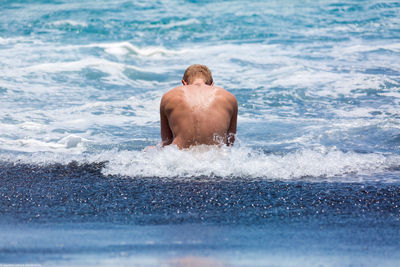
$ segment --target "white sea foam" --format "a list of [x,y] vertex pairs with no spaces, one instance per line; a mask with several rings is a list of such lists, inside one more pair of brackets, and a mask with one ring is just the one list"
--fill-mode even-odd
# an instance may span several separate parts
[[70,20],[61,20],[50,23],[50,24],[56,26],[77,26],[86,27],[89,25],[86,22]]
[[[128,42],[106,43],[95,43],[87,45],[70,45],[57,47],[44,45],[32,47],[28,45],[20,47],[10,48],[9,53],[4,54],[2,59],[7,65],[18,66],[15,58],[20,59],[44,50],[52,62],[40,62],[28,65],[25,61],[21,61],[22,67],[4,69],[4,75],[11,77],[22,77],[28,74],[35,74],[40,78],[45,73],[58,73],[66,71],[80,71],[85,68],[90,67],[101,71],[109,76],[101,78],[114,85],[134,84],[134,80],[125,76],[123,72],[128,68],[155,74],[166,73],[173,71],[183,71],[186,65],[197,62],[204,63],[210,66],[213,71],[215,80],[218,85],[230,88],[256,88],[262,85],[267,89],[273,87],[296,88],[307,88],[309,93],[313,95],[337,97],[339,95],[354,95],[354,89],[384,88],[386,82],[398,83],[384,75],[378,75],[359,72],[366,68],[385,67],[388,63],[388,57],[380,58],[371,63],[359,65],[358,55],[363,51],[369,52],[380,49],[389,49],[393,51],[398,51],[398,44],[375,44],[367,45],[358,40],[354,40],[331,49],[315,49],[312,55],[324,57],[328,54],[335,58],[331,60],[318,61],[301,58],[303,51],[312,48],[301,44],[293,46],[289,49],[276,44],[221,44],[201,46],[182,47],[174,49],[167,49],[163,47],[141,47]],[[139,57],[144,60],[140,62],[140,67],[85,55],[80,49],[102,47],[106,53],[118,56]],[[400,70],[400,66],[393,57],[390,67],[394,70]],[[7,54],[14,55],[8,58]],[[345,69],[344,73],[339,71]]]
[[[169,146],[162,149],[158,148],[151,148],[144,151],[123,151],[109,150],[94,154],[79,154],[51,153],[47,152],[15,155],[5,154],[0,154],[0,161],[45,165],[56,163],[67,164],[72,161],[82,163],[107,162],[102,171],[103,175],[114,175],[132,177],[153,177],[178,179],[195,178],[200,180],[215,177],[227,179],[261,179],[284,180],[320,179],[332,181],[362,181],[366,179],[374,179],[374,175],[383,173],[389,169],[399,167],[400,156],[376,153],[364,154],[352,152],[343,152],[336,149],[321,148],[317,149],[306,149],[284,154],[271,154],[245,147],[221,148],[201,146],[186,150],[180,150],[173,146]],[[71,143],[75,147],[80,141],[80,137],[70,136],[64,143],[64,148]]]
[[[304,45],[298,45],[287,50],[278,45],[256,44],[222,44],[207,46],[195,46],[188,48],[182,48],[173,50],[157,47],[140,48],[127,42],[103,44],[92,44],[88,46],[104,48],[106,52],[115,55],[125,55],[129,53],[142,57],[158,56],[143,62],[147,70],[156,72],[182,69],[182,65],[187,65],[194,62],[201,62],[203,57],[208,59],[205,64],[209,65],[214,72],[215,79],[220,85],[233,88],[237,87],[256,88],[260,86],[293,88],[300,87],[307,88],[313,95],[328,96],[333,96],[354,94],[353,89],[383,88],[386,82],[392,81],[388,77],[365,73],[359,71],[369,66],[364,65],[358,67],[358,63],[348,62],[352,56],[358,57],[359,49],[370,52],[379,49],[386,49],[397,50],[396,44],[385,45],[376,44],[370,47],[363,45],[356,46],[359,41],[349,42],[347,48],[336,47],[331,51],[313,52],[322,57],[328,54],[335,56],[335,60],[330,64],[326,61],[319,61],[303,59],[299,59],[304,49],[311,49]],[[369,67],[380,66],[386,66],[387,58],[375,62]],[[390,67],[395,70],[400,67],[394,60]],[[345,67],[346,73],[335,71]],[[252,77],[245,79],[240,79],[240,77]],[[198,55],[203,55],[200,59]],[[239,78],[237,73],[241,74]]]
[[210,149],[206,147],[195,148],[188,151],[179,150],[172,146],[159,150],[155,149],[143,152],[122,151],[113,156],[103,171],[104,174],[123,175],[134,177],[140,176],[157,177],[196,177],[207,176],[230,177],[281,179],[300,179],[304,177],[329,177],[368,174],[378,173],[395,164],[400,158],[395,156],[389,157],[379,154],[360,154],[352,152],[345,153],[337,150],[303,150],[283,155],[268,154],[248,148],[230,148]]
[[171,50],[161,47],[149,47],[141,48],[132,44],[128,42],[119,42],[115,43],[98,43],[86,45],[80,47],[99,47],[105,49],[105,52],[116,56],[125,55],[130,53],[132,54],[146,57],[159,55],[164,56],[181,54],[183,51],[175,50]]
[[84,68],[92,66],[109,66],[115,70],[119,70],[125,65],[101,59],[95,58],[86,58],[81,60],[75,61],[62,62],[50,63],[45,63],[29,66],[24,69],[30,72],[35,72],[44,71],[48,73],[56,72],[73,71],[78,71]]
[[107,75],[101,79],[105,82],[108,82],[117,85],[124,85],[133,83],[122,73],[126,68],[130,68],[137,69],[136,67],[114,62],[108,60],[90,57],[80,60],[76,61],[72,61],[51,63],[44,63],[30,66],[22,69],[28,73],[38,73],[42,72],[49,73],[74,72],[82,71],[85,68],[90,68],[98,70],[106,74]]
[[68,153],[65,155],[74,154],[78,154],[82,153],[85,149],[83,145],[91,141],[77,135],[70,134],[57,140],[47,138],[37,139],[30,138],[18,139],[10,139],[0,138],[1,145],[1,149],[13,151],[28,152],[32,153],[39,152],[64,153]]
[[[392,135],[399,126],[399,83],[396,74],[400,69],[396,53],[400,52],[399,44],[392,41],[364,41],[356,38],[341,42],[329,42],[325,44],[283,44],[214,42],[170,47],[155,46],[146,47],[138,43],[119,42],[61,45],[30,38],[0,38],[1,50],[0,56],[2,76],[0,80],[0,94],[3,98],[0,107],[0,149],[34,154],[25,158],[30,163],[39,152],[48,153],[42,158],[49,163],[53,158],[65,162],[75,159],[80,162],[101,160],[108,161],[103,173],[133,176],[152,176],[161,177],[215,175],[225,177],[234,176],[288,179],[306,176],[329,176],[379,172],[391,166],[394,156],[384,156],[378,153],[368,154],[346,153],[334,150],[323,152],[313,150],[326,135],[328,139],[341,132],[351,138],[351,130],[369,126],[373,134]],[[142,139],[152,142],[155,137],[146,135],[142,127],[149,127],[158,133],[159,121],[158,105],[162,94],[178,84],[185,67],[193,63],[204,63],[212,69],[216,85],[232,90],[239,98],[239,127],[251,134],[245,138],[249,145],[262,147],[279,145],[283,150],[295,148],[299,151],[283,155],[265,154],[246,148],[231,149],[229,156],[218,158],[217,152],[204,152],[205,157],[168,148],[159,153],[131,151],[90,151],[90,156],[80,157],[79,153],[87,153],[90,144],[117,147],[122,143]],[[292,135],[269,138],[271,124],[277,125],[290,124],[299,126]],[[381,97],[369,101],[368,90],[375,90]],[[390,150],[388,144],[376,143],[380,151]],[[378,68],[392,70],[387,75]],[[256,131],[246,126],[258,124]],[[174,27],[173,21],[165,27]],[[185,21],[189,24],[197,21]]]

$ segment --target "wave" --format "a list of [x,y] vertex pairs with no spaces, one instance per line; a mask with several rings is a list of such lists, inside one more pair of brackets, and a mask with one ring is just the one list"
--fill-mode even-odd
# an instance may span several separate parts
[[75,26],[86,27],[89,25],[85,22],[70,20],[57,20],[59,21],[55,21],[48,24],[54,26]]
[[303,150],[282,155],[265,153],[265,152],[248,148],[232,148],[198,147],[185,151],[179,150],[172,146],[160,150],[156,149],[145,152],[136,152],[122,151],[113,156],[102,172],[107,175],[121,175],[133,177],[139,176],[164,177],[233,177],[279,179],[299,179],[307,177],[331,177],[347,175],[360,175],[381,172],[394,165],[399,158],[394,156],[389,157],[379,154],[362,154],[351,152],[346,153],[336,150],[319,151],[315,150]]
[[152,46],[141,48],[134,45],[129,42],[118,42],[114,43],[97,43],[81,46],[82,47],[94,48],[98,47],[99,48],[104,48],[105,52],[116,56],[132,54],[140,56],[147,57],[158,55],[164,56],[181,54],[185,52],[185,50],[173,50],[167,49],[163,47],[150,47]]
[[[251,179],[294,180],[306,180],[311,179],[346,182],[360,181],[374,179],[376,175],[399,169],[400,156],[391,154],[387,155],[376,153],[367,154],[352,152],[345,152],[334,149],[321,148],[300,150],[283,154],[279,153],[271,153],[246,147],[226,147],[200,146],[185,150],[179,150],[174,145],[163,148],[151,148],[143,151],[113,150],[104,151],[93,154],[73,154],[42,152],[38,153],[12,154],[0,153],[0,161],[25,164],[45,165],[52,164],[68,164],[72,162],[82,164],[103,163],[101,172],[105,175],[123,176],[132,178],[139,177],[153,177],[179,179],[202,179],[206,180],[210,178],[229,179]],[[64,142],[77,144],[80,140],[72,137]]]

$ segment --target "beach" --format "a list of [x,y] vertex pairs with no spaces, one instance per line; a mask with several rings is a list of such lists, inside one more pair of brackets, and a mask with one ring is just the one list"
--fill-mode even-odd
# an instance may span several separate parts
[[[397,266],[400,261],[400,94],[400,5],[395,1],[174,1],[117,1],[4,1],[0,3],[0,196],[0,265],[79,266]],[[235,95],[239,106],[236,141],[233,147],[213,147],[203,146],[180,150],[174,145],[160,148],[160,99],[165,92],[181,84],[183,72],[190,64],[207,64],[213,75],[214,83]]]

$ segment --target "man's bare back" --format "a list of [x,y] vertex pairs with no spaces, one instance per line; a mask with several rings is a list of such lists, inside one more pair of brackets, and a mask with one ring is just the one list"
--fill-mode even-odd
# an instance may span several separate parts
[[219,87],[215,87],[212,82],[209,86],[203,77],[193,77],[188,81],[182,80],[184,85],[175,88],[165,93],[162,98],[160,106],[161,134],[163,146],[171,144],[175,144],[180,148],[188,148],[192,146],[204,144],[209,145],[222,144],[230,145],[234,144],[236,129],[238,108],[237,101],[234,95]]

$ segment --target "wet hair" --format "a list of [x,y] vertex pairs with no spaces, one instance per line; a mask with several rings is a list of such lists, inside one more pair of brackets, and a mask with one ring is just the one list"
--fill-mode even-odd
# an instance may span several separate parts
[[202,78],[207,85],[211,85],[213,82],[213,80],[211,72],[207,66],[198,64],[196,64],[189,66],[185,71],[183,76],[183,80],[187,83],[189,84],[193,83],[196,78]]

